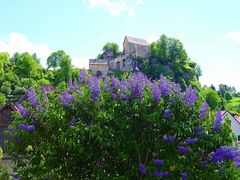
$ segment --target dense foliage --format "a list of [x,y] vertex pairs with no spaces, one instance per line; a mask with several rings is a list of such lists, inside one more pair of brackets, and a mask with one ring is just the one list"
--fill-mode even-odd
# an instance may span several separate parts
[[205,92],[205,97],[206,101],[209,105],[212,110],[217,110],[215,109],[221,108],[221,102],[222,102],[220,97],[217,92],[210,88],[206,88],[208,89],[205,89],[204,94]]
[[51,54],[47,60],[47,68],[42,67],[39,60],[35,54],[30,55],[28,52],[22,54],[16,53],[11,58],[7,52],[0,53],[0,105],[11,102],[18,101],[21,97],[21,96],[25,94],[26,90],[31,87],[36,87],[40,85],[52,85],[56,86],[62,82],[66,82],[66,83],[70,80],[76,80],[76,72],[78,75],[81,69],[73,68],[71,63],[71,59],[64,51],[60,50]]
[[[104,52],[110,50],[112,51],[113,55],[114,59],[115,58],[119,55],[120,51],[119,53],[119,48],[118,44],[112,42],[108,42],[103,46],[102,51]],[[98,54],[97,58],[99,59],[103,59],[104,58],[103,53],[99,53],[101,54]]]
[[240,98],[238,97],[236,97],[226,103],[225,108],[233,113],[240,114]]
[[240,167],[239,151],[234,147],[224,146],[233,144],[234,140],[230,127],[230,120],[223,121],[219,110],[215,118],[208,110],[208,105],[198,100],[197,91],[190,86],[183,92],[178,84],[172,83],[162,76],[159,81],[150,81],[142,73],[136,73],[120,81],[114,77],[100,78],[93,76],[86,76],[85,71],[81,71],[79,81],[75,83],[69,83],[67,91],[53,90],[47,86],[36,89],[36,93],[33,89],[28,90],[27,101],[22,104],[17,104],[20,114],[16,113],[15,118],[7,133],[9,140],[6,144],[8,153],[15,158],[18,170],[17,174],[24,179],[112,179],[116,178],[123,179],[150,179],[154,177],[168,177],[172,179],[186,178],[195,179],[234,179],[239,178],[239,171],[236,167]]
[[186,88],[189,85],[196,85],[200,86],[198,82],[199,75],[200,77],[202,73],[199,65],[198,65],[188,57],[187,53],[185,50],[181,41],[177,39],[173,38],[169,38],[165,35],[162,35],[158,41],[151,44],[150,49],[150,55],[149,59],[144,61],[143,65],[140,68],[144,74],[153,79],[159,79],[161,75],[165,76],[175,82],[180,84],[182,88]]
[[205,88],[205,94],[206,100],[209,104],[212,109],[221,108],[230,112],[234,114],[240,115],[240,92],[237,92],[235,88],[236,87],[225,85],[227,84],[219,84],[218,89],[218,90],[212,85],[211,84],[210,88]]

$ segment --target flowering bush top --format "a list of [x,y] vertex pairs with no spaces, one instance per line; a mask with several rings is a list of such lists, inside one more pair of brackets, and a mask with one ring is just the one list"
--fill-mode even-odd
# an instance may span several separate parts
[[[207,104],[198,101],[197,90],[190,86],[183,92],[178,84],[173,83],[162,77],[157,81],[151,81],[140,73],[136,73],[129,77],[119,80],[113,77],[105,77],[87,76],[85,71],[81,71],[79,81],[69,83],[67,89],[63,92],[58,92],[46,87],[28,91],[28,97],[26,102],[22,104],[17,104],[19,114],[15,114],[15,120],[9,129],[8,135],[10,139],[7,143],[8,153],[15,157],[18,168],[17,174],[26,179],[32,178],[69,179],[85,179],[126,178],[133,179],[137,178],[168,177],[174,178],[178,177],[183,179],[190,178],[206,179],[212,177],[238,177],[235,166],[239,167],[238,151],[235,147],[228,149],[226,145],[232,145],[233,139],[229,125],[229,121],[222,123],[218,112],[214,121],[208,110]],[[29,160],[24,161],[22,157]]]

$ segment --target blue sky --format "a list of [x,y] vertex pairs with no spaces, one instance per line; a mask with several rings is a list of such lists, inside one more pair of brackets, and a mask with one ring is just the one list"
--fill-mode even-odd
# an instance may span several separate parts
[[42,64],[46,64],[46,58],[52,52],[62,49],[71,56],[74,65],[80,67],[88,67],[88,58],[95,57],[100,52],[103,45],[107,42],[117,42],[122,50],[123,36],[128,35],[141,38],[146,39],[149,43],[158,39],[160,35],[165,34],[170,37],[178,38],[182,41],[189,56],[201,66],[204,75],[200,79],[202,85],[206,85],[223,83],[234,86],[240,91],[239,66],[240,68],[240,13],[239,15],[240,0],[221,1],[217,0],[203,0],[199,1],[193,0],[33,0],[0,0],[1,11],[0,12],[0,51],[8,51],[11,55],[16,51],[22,52],[26,51],[31,52],[36,52],[42,60]]

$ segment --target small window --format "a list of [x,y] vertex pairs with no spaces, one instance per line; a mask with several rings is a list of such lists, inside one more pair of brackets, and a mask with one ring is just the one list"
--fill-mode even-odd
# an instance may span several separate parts
[[125,69],[125,59],[123,59],[123,69]]
[[237,138],[238,141],[240,141],[240,135],[238,135]]
[[118,60],[116,70],[119,71],[120,71],[120,62]]

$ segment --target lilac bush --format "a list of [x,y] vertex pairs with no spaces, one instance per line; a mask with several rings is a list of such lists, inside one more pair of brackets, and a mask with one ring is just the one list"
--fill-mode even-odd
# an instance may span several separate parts
[[[41,87],[37,89],[29,89],[25,103],[15,105],[19,111],[13,115],[15,119],[6,133],[10,139],[6,142],[8,154],[14,157],[18,169],[16,173],[24,179],[142,179],[150,179],[157,177],[175,179],[224,179],[228,178],[235,179],[240,177],[238,169],[240,167],[239,150],[231,146],[234,140],[228,120],[223,121],[218,111],[214,119],[213,114],[208,112],[208,106],[198,98],[196,89],[190,86],[184,93],[179,86],[162,76],[159,81],[151,81],[142,74],[138,72],[128,77],[120,80],[114,77],[103,77],[89,76],[84,69],[80,74],[79,82],[71,82],[67,85],[66,90],[61,92],[48,87]],[[23,162],[22,157],[29,160]]]

